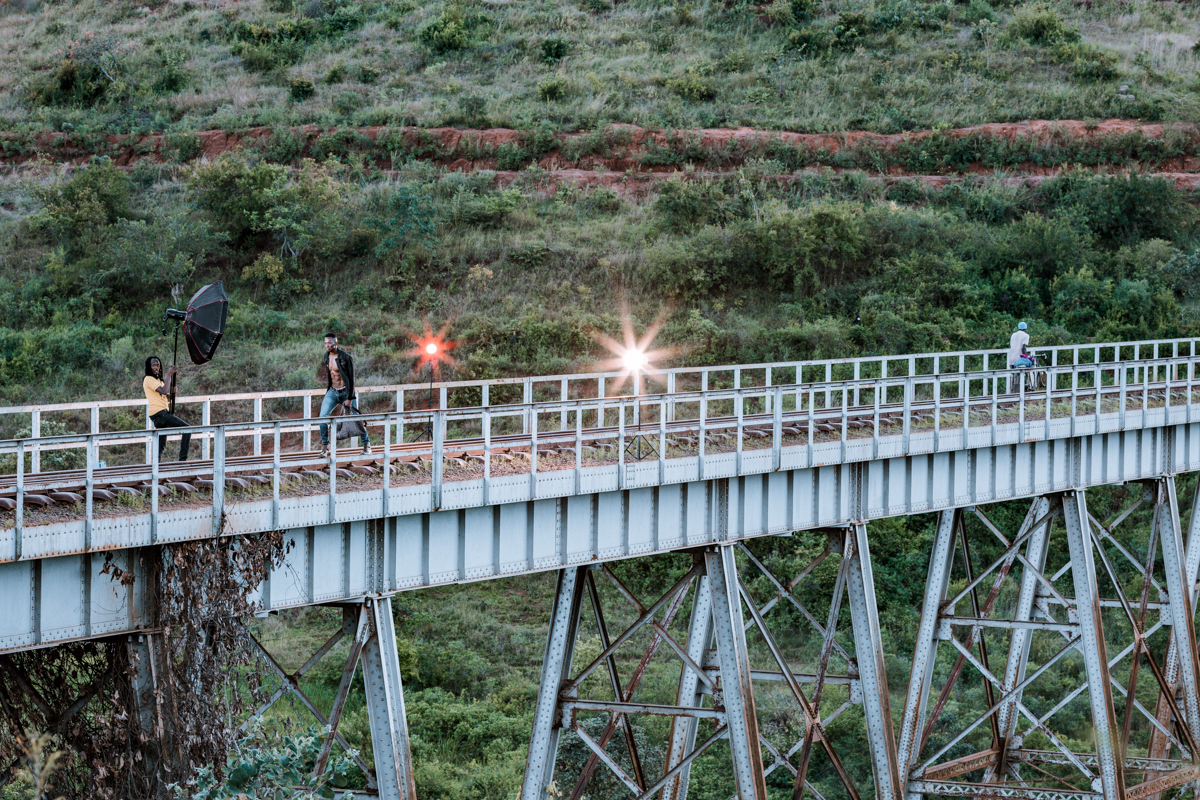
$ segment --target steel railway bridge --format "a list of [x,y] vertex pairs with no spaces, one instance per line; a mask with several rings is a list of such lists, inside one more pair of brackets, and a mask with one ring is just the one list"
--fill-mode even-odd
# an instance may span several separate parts
[[[182,541],[284,530],[296,545],[254,594],[262,612],[320,604],[341,607],[344,626],[293,676],[262,651],[282,680],[274,699],[291,692],[336,733],[346,679],[329,720],[301,691],[297,678],[343,637],[351,639],[349,674],[362,662],[375,764],[368,792],[390,800],[416,797],[390,596],[401,591],[546,571],[558,574],[522,794],[523,800],[549,797],[560,731],[574,729],[594,755],[586,770],[611,769],[635,797],[685,800],[694,759],[726,740],[738,797],[767,799],[766,775],[784,769],[799,796],[821,796],[808,779],[815,752],[839,774],[844,795],[856,799],[871,791],[849,775],[830,724],[853,708],[869,752],[875,796],[892,800],[928,796],[1062,800],[1144,798],[1195,788],[1200,775],[1200,701],[1194,616],[1200,556],[1200,501],[1181,517],[1175,476],[1200,470],[1200,339],[1043,348],[1045,382],[1032,389],[1005,367],[1003,352],[967,352],[653,371],[625,384],[617,373],[365,388],[359,394],[382,446],[314,452],[313,391],[181,398],[182,415],[200,419],[201,460],[162,463],[146,430],[106,430],[101,422],[135,400],[0,408],[0,424],[32,435],[0,442],[13,474],[0,476],[0,653],[117,636],[153,665],[157,632],[153,599],[100,573],[106,557],[137,573],[140,552]],[[904,696],[890,693],[871,562],[872,520],[923,513],[938,514],[912,666]],[[613,561],[674,551],[691,553],[691,570],[656,598],[638,598],[610,567]],[[805,530],[824,532],[828,546],[795,575],[774,575],[745,542]],[[799,708],[804,730],[786,749],[762,734],[755,695],[768,685]],[[644,714],[671,719],[663,770],[644,771],[627,720]],[[680,679],[674,703],[648,703],[637,690],[651,658],[677,658]],[[822,644],[805,664],[785,654],[775,608],[790,606]],[[1105,522],[1088,510],[1089,488],[1133,484],[1132,505]],[[608,581],[634,611],[629,629],[609,632],[596,584]],[[585,665],[574,657],[586,605],[594,616],[603,649]],[[834,589],[817,608],[800,591],[820,564],[835,565]],[[1091,719],[1091,742],[1067,740],[1055,723],[1073,707]],[[944,714],[956,687],[982,684],[986,706]],[[998,523],[1000,503],[1021,503],[1025,520],[1013,530]],[[746,588],[750,573],[762,573],[776,593],[764,603]],[[88,433],[43,436],[51,419],[86,425]],[[981,531],[999,556],[986,565],[970,557]],[[616,659],[636,642],[637,667],[622,674]],[[579,721],[598,715],[609,720],[598,740]],[[606,675],[610,693],[589,698],[592,675]],[[1152,509],[1152,524],[1133,526],[1139,505]],[[771,670],[751,666],[751,651],[771,659]],[[149,687],[154,670],[143,668],[137,686]]]

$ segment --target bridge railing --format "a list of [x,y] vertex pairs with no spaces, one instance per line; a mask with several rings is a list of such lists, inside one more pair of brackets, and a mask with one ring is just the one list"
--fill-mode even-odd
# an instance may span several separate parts
[[[653,385],[671,394],[729,388],[746,389],[816,383],[832,385],[840,381],[915,377],[1006,368],[1007,349],[982,350],[660,369],[649,368],[636,388],[625,371],[357,387],[363,409],[405,411],[526,404],[548,399],[563,401],[629,396]],[[305,420],[298,429],[305,449],[310,449],[315,428],[314,397],[318,408],[324,389],[181,396],[176,400],[183,418],[200,420],[196,434],[203,458],[211,458],[213,443],[210,425],[232,422],[269,422],[279,418]],[[87,412],[87,433],[105,433],[102,416],[124,415],[119,429],[128,431],[131,411],[144,429],[152,429],[143,396],[126,399],[0,407],[0,429],[11,434],[27,429],[32,472],[41,472],[41,454],[57,445],[42,435],[43,425],[52,419],[80,424],[81,412]],[[1034,348],[1054,367],[1196,356],[1198,338],[1079,344]],[[238,438],[250,438],[248,447],[254,455],[261,455],[269,427],[252,427],[235,432]],[[142,434],[126,443],[144,447],[144,461],[149,462],[152,437]],[[832,389],[827,389],[824,402],[829,403]]]
[[[1200,356],[1052,367],[1041,370],[998,370],[709,390],[700,392],[569,400],[499,406],[364,414],[358,418],[382,433],[383,446],[365,457],[359,448],[333,447],[326,458],[301,448],[298,437],[307,423],[289,420],[232,423],[170,430],[211,436],[212,460],[161,463],[155,446],[148,464],[102,469],[95,466],[103,449],[142,441],[145,432],[127,431],[0,441],[0,459],[12,459],[14,474],[0,476],[0,495],[15,499],[16,558],[20,558],[26,510],[32,495],[80,491],[86,541],[95,517],[94,505],[96,485],[145,487],[150,501],[133,500],[151,514],[152,542],[156,540],[160,494],[170,494],[180,482],[210,490],[215,534],[226,511],[226,486],[241,475],[262,484],[260,492],[240,499],[265,500],[268,483],[274,521],[283,495],[327,495],[332,520],[340,482],[367,460],[388,465],[378,477],[387,509],[392,492],[429,492],[430,508],[440,508],[444,486],[464,481],[482,481],[485,488],[495,479],[527,481],[534,498],[540,473],[570,478],[576,492],[596,467],[615,472],[617,489],[629,486],[630,469],[643,481],[668,482],[668,468],[694,459],[702,478],[712,458],[741,474],[1038,440],[1194,421],[1200,401]],[[24,457],[35,446],[84,449],[83,468],[30,474]],[[266,435],[272,447],[266,456],[226,456],[227,442],[250,433]],[[414,442],[403,441],[405,428],[430,435]],[[1027,379],[1040,372],[1045,382],[1031,389]],[[346,418],[324,418],[333,425]]]

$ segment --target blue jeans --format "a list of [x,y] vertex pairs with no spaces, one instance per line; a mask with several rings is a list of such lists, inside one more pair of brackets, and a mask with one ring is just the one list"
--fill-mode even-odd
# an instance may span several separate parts
[[[319,414],[320,417],[326,417],[333,411],[335,407],[349,399],[346,389],[329,388],[324,396]],[[323,449],[328,448],[329,444],[329,426],[326,422],[320,424],[321,443]],[[361,442],[364,447],[369,446],[369,436],[365,432]]]

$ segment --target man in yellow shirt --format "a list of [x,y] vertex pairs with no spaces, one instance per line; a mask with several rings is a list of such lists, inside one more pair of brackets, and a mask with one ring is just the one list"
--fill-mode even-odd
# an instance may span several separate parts
[[[173,365],[168,371],[166,382],[162,378],[162,365],[158,358],[153,356],[146,359],[143,387],[147,400],[150,419],[156,429],[183,427],[189,427],[187,423],[170,412],[168,399],[174,387],[177,371]],[[187,461],[191,434],[185,432],[181,437],[181,443],[179,461]],[[158,446],[159,459],[162,460],[162,453],[168,437],[160,434]]]

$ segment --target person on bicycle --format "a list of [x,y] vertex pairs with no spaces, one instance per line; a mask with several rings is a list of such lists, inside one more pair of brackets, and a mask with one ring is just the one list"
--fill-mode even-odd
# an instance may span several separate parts
[[1030,339],[1027,329],[1027,322],[1020,321],[1017,329],[1010,338],[1010,347],[1008,353],[1008,362],[1010,367],[1023,368],[1033,366],[1033,360],[1029,356],[1027,348]]

